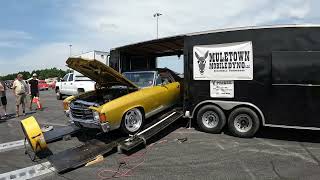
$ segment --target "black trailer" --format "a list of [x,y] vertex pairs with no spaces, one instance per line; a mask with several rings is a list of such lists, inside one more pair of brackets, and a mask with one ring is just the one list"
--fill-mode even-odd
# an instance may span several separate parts
[[184,57],[183,109],[185,117],[195,119],[200,128],[206,132],[219,133],[226,125],[234,135],[241,137],[249,137],[254,135],[261,126],[265,126],[316,130],[320,129],[320,121],[318,115],[320,108],[320,26],[314,25],[286,25],[284,26],[249,27],[218,30],[187,34],[148,41],[116,48],[111,50],[110,66],[121,72],[138,69],[156,68],[156,57],[175,55]]

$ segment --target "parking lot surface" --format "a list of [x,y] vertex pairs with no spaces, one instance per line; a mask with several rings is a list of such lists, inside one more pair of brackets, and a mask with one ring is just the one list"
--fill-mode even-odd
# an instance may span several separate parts
[[[115,151],[105,156],[103,161],[89,166],[84,166],[60,175],[53,171],[36,178],[39,179],[107,179],[119,177],[118,179],[254,179],[320,179],[320,132],[313,131],[273,128],[262,128],[254,138],[248,139],[237,138],[232,136],[226,131],[221,134],[210,134],[198,131],[197,129],[186,129],[186,120],[182,119],[160,135],[149,142],[147,147],[128,154],[120,154]],[[40,95],[44,109],[40,111],[28,112],[26,117],[10,118],[0,122],[0,144],[23,140],[24,136],[19,121],[29,116],[34,116],[41,125],[51,125],[55,127],[68,125],[68,119],[63,112],[62,101],[57,101],[53,90],[40,92]],[[0,174],[35,165],[37,162],[32,162],[25,153],[24,145],[12,149],[0,150]],[[74,137],[69,141],[62,140],[49,144],[49,148],[54,154],[70,148],[78,146],[85,142],[80,138]],[[8,100],[9,104],[8,111],[11,115],[15,111],[13,94],[8,92]],[[108,138],[108,133],[99,137]],[[46,162],[45,158],[37,163]]]

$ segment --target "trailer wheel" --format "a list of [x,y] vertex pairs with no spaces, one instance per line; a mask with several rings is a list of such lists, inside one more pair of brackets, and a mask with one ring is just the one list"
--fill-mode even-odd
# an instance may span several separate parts
[[59,89],[57,89],[56,92],[56,96],[57,100],[62,100],[63,95],[61,93]]
[[242,107],[234,110],[233,110],[229,116],[228,121],[228,126],[231,133],[235,135],[235,136],[247,138],[254,136],[254,135],[258,130],[260,126],[260,122],[258,116],[252,109],[244,107]]
[[144,117],[141,111],[137,108],[133,108],[133,109],[128,110],[125,114],[122,121],[121,125],[121,129],[124,133],[129,134],[134,134],[138,132],[142,127],[144,119]]
[[223,111],[218,107],[214,105],[208,105],[204,106],[198,111],[197,116],[197,123],[202,130],[206,132],[213,133],[220,133],[223,127],[225,126],[226,122],[226,117]]

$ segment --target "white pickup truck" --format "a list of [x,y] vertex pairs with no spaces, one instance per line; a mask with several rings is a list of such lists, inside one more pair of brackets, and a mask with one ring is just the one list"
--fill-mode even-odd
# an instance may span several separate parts
[[65,96],[77,95],[77,94],[93,90],[95,89],[95,82],[88,78],[78,72],[74,71],[73,73],[69,73],[64,76],[60,81],[56,83],[56,87],[55,88],[57,99],[60,100]]

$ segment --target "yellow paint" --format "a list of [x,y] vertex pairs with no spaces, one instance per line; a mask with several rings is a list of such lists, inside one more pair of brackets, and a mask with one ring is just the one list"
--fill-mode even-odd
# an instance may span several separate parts
[[34,152],[39,152],[39,151],[47,149],[47,145],[46,143],[40,127],[36,120],[33,116],[30,117],[25,119],[21,121],[21,125],[25,135]]
[[133,108],[139,108],[143,110],[144,114],[146,114],[156,109],[160,106],[168,106],[177,103],[180,97],[180,82],[173,82],[173,83],[146,88],[128,94],[118,98],[106,103],[100,107],[96,108],[90,107],[93,109],[106,116],[106,120],[110,123],[111,126],[115,127],[119,127],[121,123],[123,117],[125,113],[129,110]]

